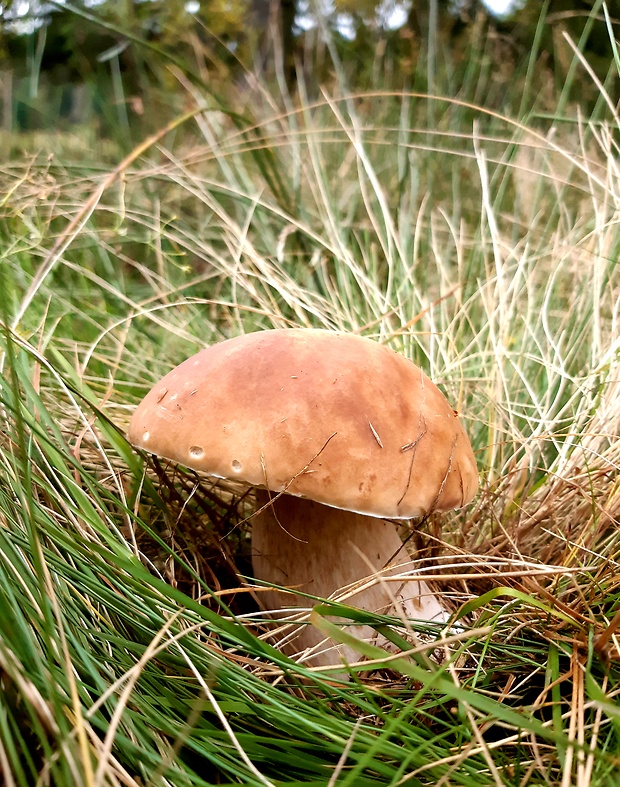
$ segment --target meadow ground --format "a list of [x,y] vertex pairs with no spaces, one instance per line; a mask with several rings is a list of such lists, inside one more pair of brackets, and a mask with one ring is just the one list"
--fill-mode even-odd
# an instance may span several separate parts
[[[601,88],[601,111],[587,119],[570,107],[562,119],[519,112],[518,120],[461,100],[382,90],[353,94],[337,83],[329,90],[295,99],[251,85],[235,117],[187,86],[185,112],[126,156],[80,144],[79,130],[55,139],[53,156],[42,142],[1,166],[1,276],[0,585],[0,765],[6,786],[42,785],[391,785],[620,785],[618,593],[620,278],[618,118]],[[476,500],[461,512],[431,516],[411,539],[415,569],[446,599],[458,628],[372,619],[402,649],[396,656],[368,647],[375,669],[353,664],[348,681],[280,653],[267,641],[272,623],[259,612],[251,578],[249,528],[252,496],[134,451],[123,437],[132,409],[159,376],[204,345],[251,330],[305,325],[356,332],[403,352],[426,370],[458,410],[476,451],[482,485]],[[334,612],[355,621],[360,612],[317,600],[315,624]]]

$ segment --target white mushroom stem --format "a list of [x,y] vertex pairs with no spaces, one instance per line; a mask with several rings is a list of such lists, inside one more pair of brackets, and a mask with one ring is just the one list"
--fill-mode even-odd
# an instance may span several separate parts
[[[367,611],[427,621],[445,621],[449,616],[423,580],[408,578],[402,582],[388,579],[403,572],[410,559],[392,522],[330,507],[308,500],[284,494],[278,497],[263,490],[257,490],[258,508],[266,507],[252,519],[252,546],[254,574],[256,579],[327,598],[352,585],[365,585],[361,590],[337,596],[343,603]],[[343,661],[358,661],[361,657],[350,648],[335,645],[310,624],[297,627],[285,646],[288,653],[307,651],[307,662],[313,666],[339,664]],[[270,590],[260,590],[259,599],[263,609],[280,618],[277,610],[312,606],[312,601],[293,592]],[[369,626],[358,626],[347,629],[358,639],[384,645],[385,639],[378,640],[376,632]]]

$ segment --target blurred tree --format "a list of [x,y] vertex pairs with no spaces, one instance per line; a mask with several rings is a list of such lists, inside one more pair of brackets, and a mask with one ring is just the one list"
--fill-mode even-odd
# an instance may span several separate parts
[[250,0],[248,11],[241,21],[245,26],[244,36],[248,41],[254,53],[253,61],[261,73],[267,76],[273,76],[276,70],[281,69],[289,86],[293,84],[295,79],[295,49],[296,45],[295,22],[298,10],[296,0]]
[[472,24],[480,12],[484,11],[485,7],[481,0],[411,0],[407,23],[416,36],[424,38],[427,34],[434,15],[440,30],[451,32],[456,26],[459,30],[464,26]]

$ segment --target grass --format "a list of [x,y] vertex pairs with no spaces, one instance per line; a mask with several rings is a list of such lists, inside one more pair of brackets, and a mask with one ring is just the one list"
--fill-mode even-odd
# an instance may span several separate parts
[[[2,382],[0,392],[0,682],[0,767],[6,785],[390,785],[617,785],[619,710],[618,574],[619,286],[618,179],[615,118],[556,117],[553,124],[503,115],[460,99],[382,90],[354,95],[340,87],[294,101],[255,84],[243,123],[194,96],[197,110],[178,117],[114,168],[41,156],[2,165]],[[135,403],[164,372],[205,344],[247,331],[296,325],[355,331],[385,343],[422,364],[459,410],[476,452],[482,480],[478,499],[464,511],[431,518],[413,539],[415,568],[444,596],[462,626],[410,637],[399,622],[370,617],[402,650],[392,656],[366,645],[367,664],[351,665],[349,680],[278,653],[268,642],[271,623],[258,610],[249,561],[248,496],[137,453],[123,439]],[[346,641],[346,627],[333,632],[328,614],[367,620],[359,611],[317,600],[312,623]]]

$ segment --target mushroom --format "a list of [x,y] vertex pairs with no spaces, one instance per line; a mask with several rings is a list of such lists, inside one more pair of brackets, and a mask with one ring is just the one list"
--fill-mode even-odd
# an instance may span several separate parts
[[[287,592],[269,589],[258,594],[264,609],[274,612],[283,607],[308,607],[307,594],[326,598],[345,588],[351,588],[345,602],[363,610],[424,620],[447,620],[443,606],[419,577],[394,578],[410,560],[394,522],[457,508],[471,501],[478,487],[476,462],[467,435],[445,397],[424,372],[405,357],[380,344],[357,335],[312,329],[263,330],[214,344],[180,364],[155,385],[133,413],[128,438],[135,446],[216,477],[237,480],[257,488],[258,513],[253,517],[252,548],[255,579],[290,588]],[[331,664],[356,658],[352,650],[326,641],[317,628],[299,625],[288,649],[307,650],[312,664]],[[376,635],[370,627],[356,627],[355,634],[365,640]]]

